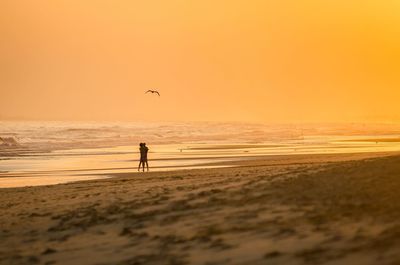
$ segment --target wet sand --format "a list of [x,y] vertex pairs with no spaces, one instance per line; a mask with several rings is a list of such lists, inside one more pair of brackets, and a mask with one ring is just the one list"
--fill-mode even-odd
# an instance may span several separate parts
[[0,189],[0,264],[353,264],[400,264],[400,154],[365,154],[279,156],[239,162],[235,168],[201,169],[139,174],[125,173],[117,174],[114,178],[49,186],[22,188]]

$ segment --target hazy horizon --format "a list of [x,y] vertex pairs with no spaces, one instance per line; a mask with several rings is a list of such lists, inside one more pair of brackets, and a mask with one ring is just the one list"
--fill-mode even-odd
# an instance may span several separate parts
[[21,123],[25,122],[40,123],[71,123],[69,124],[78,123],[82,123],[115,124],[120,123],[125,124],[136,123],[161,124],[188,123],[186,124],[195,123],[206,123],[225,124],[223,123],[232,124],[242,124],[265,125],[287,125],[298,126],[302,125],[309,126],[326,125],[324,126],[335,125],[374,125],[399,125],[399,122],[393,120],[361,121],[363,120],[355,121],[326,121],[310,120],[302,121],[298,120],[276,121],[266,121],[244,120],[176,120],[172,120],[164,119],[166,120],[149,119],[145,120],[137,119],[126,120],[118,119],[51,119],[39,118],[35,119],[23,118],[2,118],[0,115],[0,122],[8,123]]

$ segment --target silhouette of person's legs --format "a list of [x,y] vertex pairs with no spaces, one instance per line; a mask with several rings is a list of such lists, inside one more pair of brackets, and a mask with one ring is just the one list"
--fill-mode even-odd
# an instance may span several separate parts
[[140,168],[142,164],[142,161],[139,162],[138,171],[140,171]]

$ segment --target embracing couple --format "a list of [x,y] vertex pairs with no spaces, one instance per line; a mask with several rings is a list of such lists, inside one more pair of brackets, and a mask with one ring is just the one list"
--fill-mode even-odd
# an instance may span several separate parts
[[145,170],[145,164],[147,168],[147,171],[149,171],[148,161],[147,158],[147,154],[149,149],[146,145],[146,143],[140,143],[140,149],[139,147],[140,153],[140,162],[138,167],[138,171],[140,171],[140,168],[142,165],[143,169],[143,173]]

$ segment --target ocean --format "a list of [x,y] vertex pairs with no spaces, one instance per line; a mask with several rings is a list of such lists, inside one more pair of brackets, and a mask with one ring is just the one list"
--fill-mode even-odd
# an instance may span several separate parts
[[149,148],[149,165],[151,171],[159,171],[229,166],[229,162],[275,155],[322,154],[370,152],[388,152],[400,150],[400,125],[394,124],[273,124],[202,122],[61,122],[18,122],[2,121],[0,125],[0,188],[56,184],[74,181],[108,177],[114,173],[129,172],[137,172],[140,142],[145,142]]

